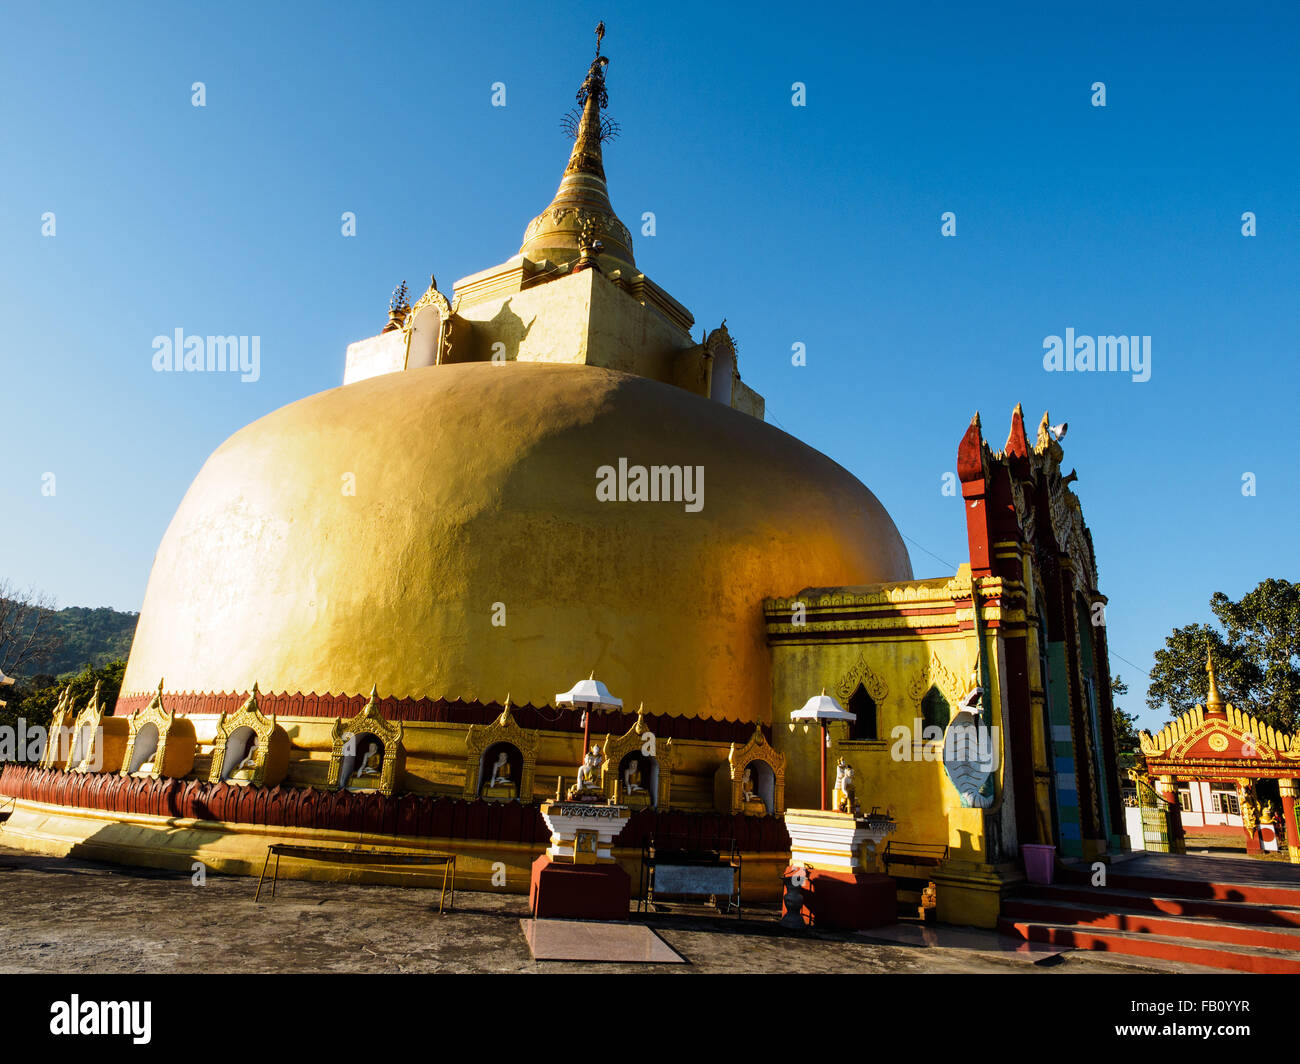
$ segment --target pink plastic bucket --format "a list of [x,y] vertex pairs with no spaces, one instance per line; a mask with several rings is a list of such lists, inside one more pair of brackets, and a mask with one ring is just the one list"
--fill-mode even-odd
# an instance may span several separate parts
[[1034,844],[1022,844],[1020,848],[1023,856],[1027,879],[1032,883],[1046,885],[1053,883],[1054,877],[1056,847],[1052,845]]

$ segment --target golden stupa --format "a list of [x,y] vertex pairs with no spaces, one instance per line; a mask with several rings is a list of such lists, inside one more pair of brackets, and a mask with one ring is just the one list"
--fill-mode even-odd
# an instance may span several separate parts
[[[350,350],[348,384],[282,408],[238,432],[211,456],[186,495],[156,554],[123,691],[150,691],[162,675],[175,692],[243,691],[256,679],[264,691],[358,694],[371,688],[399,697],[547,703],[571,678],[591,671],[664,714],[769,722],[771,687],[760,600],[798,588],[910,578],[908,554],[889,516],[871,493],[842,467],[761,420],[761,400],[741,383],[725,328],[702,342],[691,339],[689,314],[635,268],[630,236],[609,203],[601,152],[605,57],[599,55],[586,76],[572,154],[553,202],[529,225],[518,257],[458,284],[450,302],[432,288],[412,309],[394,308],[394,328]],[[702,490],[697,501],[606,501],[598,496],[598,470],[626,465],[678,469]]]
[[[862,807],[891,813],[916,868],[895,854],[888,870],[946,921],[995,926],[1003,893],[1020,881],[1019,845],[1034,841],[1081,860],[1123,849],[1104,630],[1086,623],[1102,604],[1091,540],[1046,413],[1033,440],[1017,406],[1003,450],[988,446],[977,414],[958,445],[957,472],[971,559],[954,573],[915,581],[900,533],[873,494],[838,464],[764,421],[764,400],[740,379],[736,346],[724,324],[695,337],[692,314],[636,266],[631,236],[612,208],[603,170],[607,65],[597,46],[571,122],[576,141],[553,201],[527,226],[519,253],[442,291],[435,281],[411,304],[399,288],[382,331],[348,346],[342,386],[295,402],[238,431],[209,458],[182,501],[156,555],[117,706],[63,707],[73,737],[102,731],[101,742],[53,746],[39,765],[5,767],[0,792],[15,804],[0,833],[4,844],[152,866],[258,874],[276,843],[455,854],[460,886],[522,892],[551,837],[538,805],[575,783],[636,810],[610,856],[638,883],[644,846],[659,833],[683,833],[744,852],[746,899],[776,898],[793,850],[783,813],[819,803],[822,757],[851,771]],[[946,761],[941,737],[975,705],[994,757]],[[325,860],[289,862],[291,876],[419,881],[440,871],[336,866]],[[786,725],[818,689],[850,711],[811,737]]]

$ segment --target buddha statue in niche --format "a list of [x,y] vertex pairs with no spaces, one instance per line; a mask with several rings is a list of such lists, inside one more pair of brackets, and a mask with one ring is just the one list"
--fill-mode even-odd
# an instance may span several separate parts
[[258,767],[257,757],[258,747],[257,736],[252,736],[249,741],[244,757],[229,774],[226,781],[234,783],[251,783]]
[[502,749],[498,754],[494,763],[487,771],[487,777],[483,792],[484,798],[511,800],[515,799],[518,794],[517,784],[511,779],[512,773],[508,752]]
[[766,805],[762,798],[755,792],[755,784],[751,767],[747,765],[744,770],[741,782],[741,796],[742,814],[747,815],[765,815],[767,811]]
[[132,775],[133,778],[146,778],[151,777],[154,773],[158,755],[158,751],[156,747],[155,749]]
[[371,741],[367,746],[366,752],[362,758],[359,766],[353,774],[348,783],[348,788],[367,789],[379,788],[380,784],[383,757],[379,742]]
[[642,770],[642,763],[638,758],[632,757],[627,763],[620,780],[621,792],[619,798],[620,802],[635,808],[644,807],[650,805],[651,799],[650,791],[646,785],[649,782]]

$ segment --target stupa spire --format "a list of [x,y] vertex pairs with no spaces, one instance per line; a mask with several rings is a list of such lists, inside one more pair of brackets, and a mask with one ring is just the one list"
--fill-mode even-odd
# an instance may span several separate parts
[[597,51],[576,95],[581,112],[567,116],[565,125],[575,141],[559,187],[549,206],[527,227],[520,253],[534,262],[547,259],[563,265],[575,261],[584,246],[592,248],[603,266],[610,269],[635,269],[630,233],[616,215],[609,198],[603,165],[602,143],[617,135],[617,126],[603,113],[609,105],[605,79],[609,58],[600,52],[605,27],[602,21],[596,29]]
[[1218,687],[1211,650],[1207,639],[1207,665],[1208,693],[1205,707],[1207,716],[1218,717],[1225,717],[1226,713],[1224,708],[1225,702]]

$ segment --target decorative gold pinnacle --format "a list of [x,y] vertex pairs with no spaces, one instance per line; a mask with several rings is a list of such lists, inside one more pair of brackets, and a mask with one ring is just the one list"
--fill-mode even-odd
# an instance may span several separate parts
[[603,34],[603,22],[597,28],[597,52],[576,95],[582,114],[569,124],[575,140],[564,174],[552,202],[528,227],[519,253],[535,262],[546,260],[566,265],[578,259],[586,242],[588,263],[593,262],[593,249],[606,269],[635,269],[630,233],[614,211],[608,195],[601,146],[617,129],[601,112],[609,105],[605,77],[609,59],[599,52]]
[[1207,715],[1221,716],[1225,714],[1224,708],[1225,702],[1218,687],[1210,645],[1207,638],[1207,659],[1208,693],[1206,703]]

